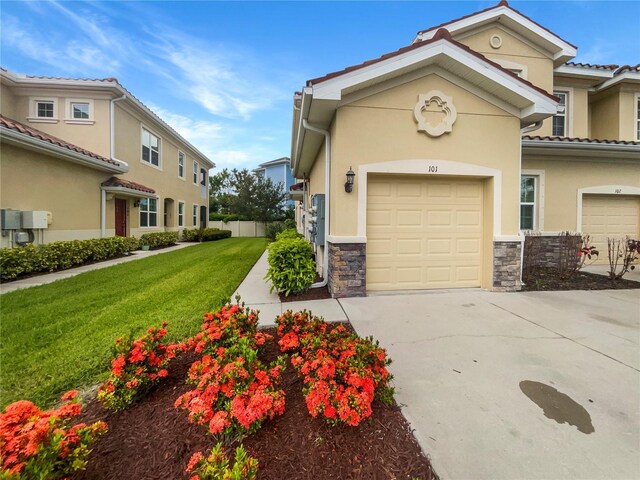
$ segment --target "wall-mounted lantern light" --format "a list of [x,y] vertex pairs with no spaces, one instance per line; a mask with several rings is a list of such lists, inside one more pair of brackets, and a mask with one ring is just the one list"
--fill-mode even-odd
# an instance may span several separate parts
[[354,179],[355,178],[355,174],[351,168],[351,166],[349,170],[346,174],[347,180],[345,184],[345,192],[349,193],[352,192]]
[[139,207],[141,202],[140,200],[136,200],[133,205],[136,209],[137,208]]

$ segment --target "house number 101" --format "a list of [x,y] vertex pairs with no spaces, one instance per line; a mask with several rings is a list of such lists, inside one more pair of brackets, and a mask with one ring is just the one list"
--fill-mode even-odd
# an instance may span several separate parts
[[438,167],[433,165],[429,165],[428,168],[428,173],[436,173],[438,171]]

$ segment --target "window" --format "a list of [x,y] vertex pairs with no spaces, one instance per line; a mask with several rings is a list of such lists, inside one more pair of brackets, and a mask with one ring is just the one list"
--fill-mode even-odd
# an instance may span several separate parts
[[156,136],[144,128],[142,130],[142,160],[155,166],[159,166],[160,160],[160,139]]
[[193,183],[196,184],[198,183],[198,175],[199,167],[198,163],[194,161],[193,164]]
[[81,120],[89,120],[90,116],[89,115],[89,103],[77,102],[71,102],[71,115],[72,119]]
[[153,198],[148,198],[140,200],[140,227],[157,227],[157,199]]
[[560,102],[558,106],[557,114],[553,116],[553,120],[552,133],[553,136],[566,136],[568,130],[567,126],[567,122],[568,92],[554,91],[554,95],[560,98]]
[[636,103],[637,101],[636,108],[636,140],[640,141],[640,96],[639,94],[636,98]]
[[37,117],[42,118],[54,118],[54,101],[37,101],[36,106],[36,113]]
[[536,176],[521,176],[520,209],[520,230],[534,230],[536,227],[535,217],[536,205]]
[[184,202],[178,202],[178,226],[183,228],[184,224],[184,206],[185,206]]
[[198,205],[193,205],[193,219],[192,217],[193,222],[193,226],[196,227],[198,226]]
[[184,153],[180,152],[178,152],[178,176],[183,179],[185,175],[184,172],[185,164],[184,166],[185,161],[185,157]]

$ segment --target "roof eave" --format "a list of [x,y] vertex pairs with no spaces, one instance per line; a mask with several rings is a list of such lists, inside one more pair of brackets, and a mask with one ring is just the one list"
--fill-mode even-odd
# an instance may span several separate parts
[[616,155],[616,159],[629,159],[640,160],[640,144],[629,145],[619,144],[592,143],[572,141],[523,139],[522,142],[523,155],[529,155],[533,154],[543,156],[565,156],[570,152],[576,154],[580,154],[581,157],[572,157],[573,161],[582,158],[592,158],[596,157],[600,158],[607,153]]
[[26,148],[30,150],[49,155],[102,171],[113,173],[124,173],[128,172],[128,166],[124,165],[118,166],[110,164],[104,161],[49,142],[41,139],[29,136],[17,131],[4,127],[0,127],[2,141],[8,143]]
[[108,193],[118,194],[119,196],[123,196],[135,198],[158,198],[158,195],[155,193],[146,192],[138,190],[120,186],[101,186],[102,190]]

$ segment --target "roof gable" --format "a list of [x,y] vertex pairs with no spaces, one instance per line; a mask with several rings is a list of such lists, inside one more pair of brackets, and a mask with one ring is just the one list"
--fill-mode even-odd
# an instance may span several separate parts
[[563,39],[549,30],[512,7],[506,1],[502,0],[497,5],[419,32],[413,40],[414,44],[434,37],[438,29],[446,27],[455,39],[462,35],[466,35],[478,29],[494,23],[499,24],[512,30],[547,52],[557,66],[563,64],[577,55],[577,47]]

